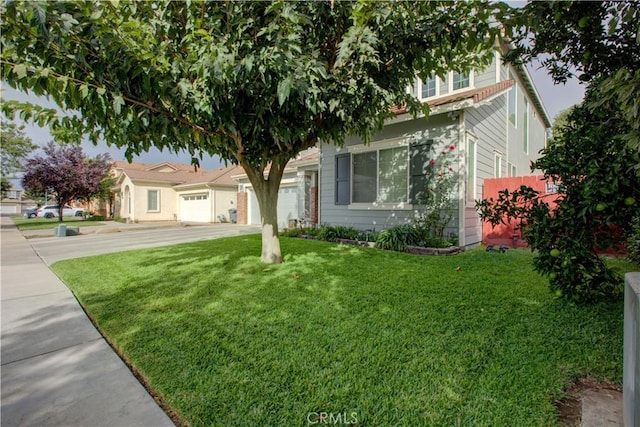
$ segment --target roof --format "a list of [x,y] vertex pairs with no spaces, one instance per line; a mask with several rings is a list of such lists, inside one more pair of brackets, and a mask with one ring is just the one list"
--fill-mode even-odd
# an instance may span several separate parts
[[114,166],[115,170],[126,175],[133,181],[147,181],[171,184],[172,185],[199,184],[222,185],[234,186],[238,183],[232,179],[232,176],[241,172],[242,168],[238,166],[232,166],[222,167],[212,170],[195,169],[193,165],[166,162],[157,164],[137,163],[129,163],[125,161],[115,161]]
[[[478,103],[494,96],[508,89],[514,85],[514,80],[510,79],[492,85],[459,92],[432,100],[428,102],[429,107],[432,108],[451,103],[467,100],[471,100],[475,103]],[[397,115],[408,113],[406,106],[392,106],[391,111]]]

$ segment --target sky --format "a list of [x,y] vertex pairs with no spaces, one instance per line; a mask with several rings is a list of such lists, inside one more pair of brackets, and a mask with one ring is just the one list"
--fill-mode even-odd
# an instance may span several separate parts
[[[555,85],[544,69],[536,68],[535,63],[529,70],[548,115],[552,122],[555,116],[564,109],[582,101],[585,89],[584,85],[580,85],[576,79],[570,79],[565,85]],[[164,162],[191,164],[191,157],[185,152],[173,153],[152,148],[149,152],[134,157],[133,161],[153,164]],[[5,100],[13,100],[26,101],[48,107],[55,108],[55,104],[44,98],[26,94],[15,90],[3,82],[1,86],[0,97]],[[109,153],[113,160],[125,160],[124,154],[125,150],[102,143],[96,146],[88,141],[83,141],[82,146],[86,154],[91,157],[104,153]],[[41,128],[36,125],[25,124],[25,134],[33,140],[37,145],[43,145],[52,140],[48,128]],[[205,156],[200,163],[203,169],[215,169],[223,164],[218,157]]]

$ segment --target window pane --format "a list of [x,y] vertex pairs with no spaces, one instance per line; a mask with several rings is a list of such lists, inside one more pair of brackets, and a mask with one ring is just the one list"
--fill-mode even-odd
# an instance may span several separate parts
[[336,185],[335,204],[350,204],[350,199],[349,187],[350,185],[349,179],[350,165],[350,154],[340,155],[336,156]]
[[378,201],[385,203],[392,203],[407,202],[408,182],[408,147],[400,147],[384,150],[380,150],[379,173],[379,193]]
[[435,76],[433,76],[428,79],[422,83],[422,98],[426,98],[435,96],[436,94],[436,80]]
[[353,155],[353,193],[352,198],[354,203],[373,203],[376,199],[376,183],[377,161],[377,152],[376,151]]
[[149,190],[148,193],[148,211],[157,211],[158,209],[158,191],[156,190]]
[[469,87],[470,83],[470,81],[469,74],[463,74],[455,72],[453,72],[453,76],[452,80],[453,90]]

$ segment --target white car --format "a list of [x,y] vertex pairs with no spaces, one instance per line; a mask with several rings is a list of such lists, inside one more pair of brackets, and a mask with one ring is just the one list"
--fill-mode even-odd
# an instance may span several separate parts
[[[58,217],[59,213],[59,205],[46,205],[39,208],[37,212],[37,217],[50,218]],[[78,216],[83,216],[84,212],[83,208],[73,208],[67,205],[63,206],[63,217]]]

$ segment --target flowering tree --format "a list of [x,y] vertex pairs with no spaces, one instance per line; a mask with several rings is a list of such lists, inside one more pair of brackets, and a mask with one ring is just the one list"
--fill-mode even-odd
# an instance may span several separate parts
[[426,166],[426,174],[425,185],[417,194],[417,198],[419,207],[413,219],[414,225],[422,235],[423,240],[439,244],[443,243],[445,230],[454,218],[457,208],[457,202],[455,196],[460,175],[453,166],[456,161],[455,146],[450,144],[437,153],[434,147],[430,147],[429,161]]
[[24,168],[25,172],[22,181],[23,187],[28,191],[34,193],[48,192],[54,196],[59,207],[59,221],[63,222],[63,206],[78,198],[88,199],[100,193],[103,189],[102,182],[108,175],[111,166],[109,154],[98,155],[95,159],[86,157],[81,147],[70,145],[59,146],[51,142],[43,148],[45,156],[36,155],[25,162]]

